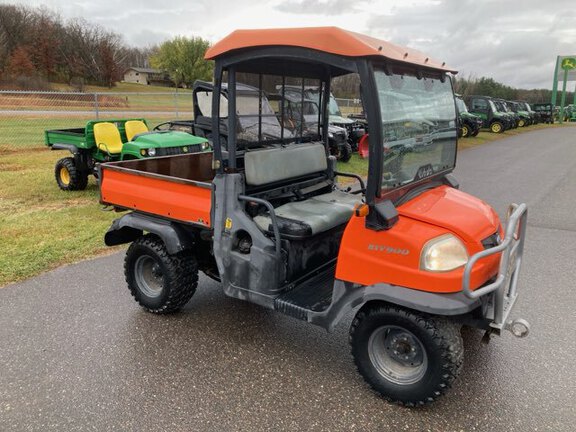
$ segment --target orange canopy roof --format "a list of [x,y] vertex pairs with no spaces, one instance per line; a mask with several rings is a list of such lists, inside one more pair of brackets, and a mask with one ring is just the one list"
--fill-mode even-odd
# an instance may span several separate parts
[[399,46],[386,41],[335,27],[313,27],[305,28],[266,29],[250,30],[236,30],[210,48],[205,55],[205,59],[214,59],[230,51],[253,47],[276,46],[291,46],[307,48],[343,56],[354,57],[380,56],[393,60],[442,70],[454,73],[458,72],[448,67],[444,63],[431,59],[424,54],[416,50]]

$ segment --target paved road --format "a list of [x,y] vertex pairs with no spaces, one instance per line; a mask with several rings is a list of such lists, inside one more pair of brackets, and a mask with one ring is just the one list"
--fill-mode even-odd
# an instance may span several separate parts
[[530,210],[527,249],[520,283],[523,292],[515,313],[531,321],[534,329],[528,339],[518,340],[508,334],[484,346],[475,332],[465,333],[466,368],[452,390],[443,400],[423,409],[411,410],[388,404],[371,392],[355,372],[347,343],[347,329],[351,316],[331,334],[290,318],[225,297],[214,282],[202,277],[199,291],[182,313],[164,318],[141,311],[128,294],[122,278],[122,254],[117,254],[64,267],[0,291],[0,429],[9,431],[86,430],[248,431],[275,430],[384,431],[574,431],[576,420],[576,292],[576,206],[576,127],[532,132],[460,153],[457,174],[463,189],[479,195],[503,213],[509,201],[527,201]]

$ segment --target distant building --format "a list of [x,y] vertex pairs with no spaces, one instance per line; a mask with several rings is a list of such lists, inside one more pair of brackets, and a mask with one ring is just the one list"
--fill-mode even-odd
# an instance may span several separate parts
[[173,83],[166,72],[158,69],[134,67],[129,67],[124,73],[124,77],[123,81],[129,83],[134,83],[146,85],[169,86],[173,86]]

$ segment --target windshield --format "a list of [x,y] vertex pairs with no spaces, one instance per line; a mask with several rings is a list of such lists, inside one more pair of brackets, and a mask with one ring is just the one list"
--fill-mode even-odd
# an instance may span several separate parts
[[457,108],[459,113],[464,113],[468,112],[467,106],[461,98],[457,98],[455,99]]
[[447,78],[443,83],[440,79],[426,78],[419,79],[410,75],[387,75],[382,71],[375,71],[375,77],[379,98],[383,129],[383,145],[384,149],[382,186],[385,192],[393,189],[434,175],[452,169],[455,165],[457,137],[455,104],[451,83]]
[[329,115],[334,116],[339,116],[341,117],[342,115],[336,100],[332,94],[330,95],[329,106]]
[[[328,108],[330,116],[343,116],[340,110],[337,102],[334,96],[331,93],[330,96]],[[316,103],[316,104],[320,104],[320,93],[318,88],[306,88],[305,91],[305,98],[310,100]],[[299,89],[295,92],[301,93]]]

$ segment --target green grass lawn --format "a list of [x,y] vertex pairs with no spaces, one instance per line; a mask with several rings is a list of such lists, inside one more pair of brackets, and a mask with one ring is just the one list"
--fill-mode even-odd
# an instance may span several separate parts
[[108,251],[103,242],[103,235],[116,215],[112,213],[100,211],[98,187],[92,178],[86,191],[70,193],[61,191],[57,186],[54,178],[53,169],[56,160],[68,154],[63,152],[53,152],[45,148],[32,147],[24,150],[0,150],[0,242],[2,249],[0,256],[0,286],[32,276],[65,263],[70,263]]
[[[98,93],[121,92],[134,93],[139,92],[144,93],[157,92],[162,93],[167,92],[192,93],[192,89],[187,89],[171,87],[148,85],[144,85],[135,83],[117,82],[115,86],[111,88],[99,86],[87,85],[83,88],[85,93]],[[53,83],[51,85],[54,91],[75,91],[69,84]]]

